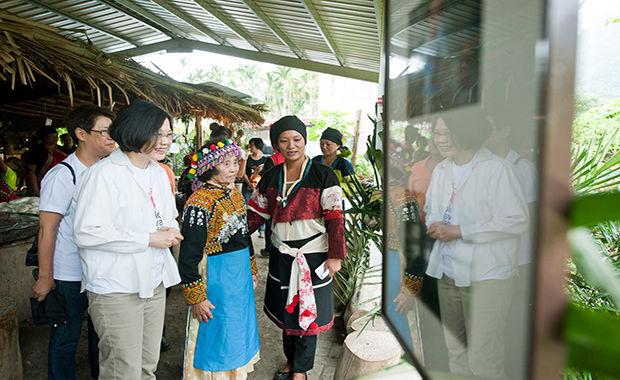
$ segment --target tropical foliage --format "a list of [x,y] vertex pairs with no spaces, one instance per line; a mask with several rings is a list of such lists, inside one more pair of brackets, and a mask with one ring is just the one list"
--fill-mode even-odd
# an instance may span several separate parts
[[343,260],[341,269],[336,276],[336,286],[334,290],[335,294],[342,306],[346,307],[352,298],[360,280],[369,269],[370,247],[373,243],[380,251],[382,246],[381,235],[382,228],[381,217],[382,194],[383,190],[380,174],[380,164],[382,157],[382,152],[377,147],[378,137],[377,122],[371,118],[374,126],[372,135],[368,137],[366,157],[376,175],[362,182],[357,176],[351,176],[341,182],[344,194],[351,207],[346,210],[345,227],[345,234],[347,249],[347,257]]
[[309,121],[311,125],[308,129],[308,138],[311,140],[319,140],[321,133],[327,128],[333,128],[343,133],[344,139],[346,140],[354,135],[354,121],[349,117],[349,113],[336,111],[326,111],[322,110],[319,117],[314,118]]
[[[233,88],[249,95],[256,99],[269,105],[269,110],[266,119],[271,120],[286,114],[315,115],[318,107],[318,74],[313,72],[274,65],[270,70],[255,64],[245,64],[239,66],[228,68],[218,65],[212,65],[207,69],[200,68],[192,71],[187,78],[191,83],[201,83],[209,81]],[[185,60],[181,60],[182,66],[189,63]]]
[[620,374],[620,366],[617,360],[619,353],[613,337],[620,336],[620,236],[620,192],[620,144],[618,140],[620,121],[620,99],[602,106],[596,105],[587,110],[579,110],[574,125],[574,144],[572,152],[572,185],[574,193],[578,195],[572,206],[571,223],[574,228],[569,235],[573,252],[569,267],[570,274],[568,288],[572,302],[569,308],[564,332],[568,347],[566,379],[576,380],[587,379],[609,379]]

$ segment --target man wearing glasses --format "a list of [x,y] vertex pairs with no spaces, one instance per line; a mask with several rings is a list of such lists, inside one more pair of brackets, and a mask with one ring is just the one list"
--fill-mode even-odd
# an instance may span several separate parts
[[[85,170],[113,151],[117,146],[108,133],[114,115],[110,112],[94,105],[83,105],[74,109],[67,117],[66,127],[73,140],[78,143],[77,150],[49,171],[42,180],[39,213],[40,220],[38,252],[39,277],[33,286],[34,296],[40,301],[44,300],[52,290],[62,294],[66,302],[67,320],[65,324],[53,325],[50,331],[48,354],[48,379],[75,379],[75,357],[80,335],[83,317],[87,307],[86,293],[81,293],[82,271],[77,247],[74,242],[73,223],[74,216],[70,211],[70,206],[76,187],[76,182]],[[89,322],[89,356],[92,376],[96,378],[98,373],[97,344],[94,330]]]

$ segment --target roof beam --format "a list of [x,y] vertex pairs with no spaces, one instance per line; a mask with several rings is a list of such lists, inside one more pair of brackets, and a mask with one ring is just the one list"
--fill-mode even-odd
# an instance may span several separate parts
[[284,66],[319,72],[334,75],[372,82],[377,82],[380,75],[376,72],[329,64],[278,55],[270,53],[260,52],[215,44],[184,39],[174,39],[117,52],[112,55],[117,56],[138,56],[164,50],[181,51],[188,51],[193,49],[242,58],[262,62],[266,62]]
[[435,3],[426,3],[414,9],[410,13],[410,17],[403,17],[400,22],[396,22],[391,26],[390,37],[396,36],[397,35],[419,23],[433,16],[464,2],[464,0],[445,0]]
[[373,0],[375,16],[376,20],[377,28],[379,39],[381,42],[383,39],[383,34],[384,30],[383,26],[384,22],[384,0]]
[[179,37],[190,37],[189,35],[177,27],[161,18],[148,10],[141,7],[132,1],[124,0],[98,0],[101,2],[116,10],[145,24],[158,31],[167,35],[172,38]]
[[438,41],[446,38],[472,27],[480,26],[480,17],[476,14],[472,19],[468,20],[464,23],[457,23],[453,25],[449,25],[444,28],[439,29],[439,31],[436,35],[432,35],[420,33],[415,35],[415,38],[408,42],[407,49],[412,50],[421,49]]
[[326,43],[340,64],[341,66],[345,66],[345,60],[342,54],[338,49],[334,39],[331,34],[329,30],[323,21],[318,11],[312,1],[313,0],[302,0],[303,5],[310,14],[318,28]]
[[254,0],[243,0],[246,5],[253,11],[256,16],[260,18],[271,31],[300,59],[307,59],[306,54],[300,49],[297,46],[283,30],[264,12]]
[[197,21],[181,10],[175,7],[167,0],[151,0],[155,3],[177,17],[193,27],[197,30],[206,35],[210,37],[217,42],[222,45],[230,45],[226,39],[220,36],[212,30],[205,25]]
[[36,6],[46,10],[57,15],[78,23],[122,41],[131,45],[138,46],[141,45],[137,41],[127,37],[125,37],[113,31],[102,26],[97,26],[78,16],[73,15],[67,12],[60,10],[42,2],[38,0],[28,0],[28,2]]
[[255,40],[245,29],[241,27],[232,19],[222,11],[217,8],[211,4],[204,0],[192,0],[197,4],[206,11],[216,18],[227,27],[233,31],[243,39],[245,40],[256,49],[259,51],[265,51],[265,46]]

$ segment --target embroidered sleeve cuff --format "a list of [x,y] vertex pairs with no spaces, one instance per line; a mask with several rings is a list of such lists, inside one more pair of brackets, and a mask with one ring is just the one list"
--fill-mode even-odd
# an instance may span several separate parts
[[182,284],[182,287],[186,304],[191,305],[197,304],[205,300],[206,300],[206,290],[202,280],[198,280],[187,284]]
[[252,275],[256,275],[258,274],[258,270],[257,266],[256,257],[255,255],[251,255],[250,258],[251,269]]
[[423,277],[417,276],[411,274],[405,273],[403,279],[403,287],[412,295],[416,295],[420,292],[423,282]]

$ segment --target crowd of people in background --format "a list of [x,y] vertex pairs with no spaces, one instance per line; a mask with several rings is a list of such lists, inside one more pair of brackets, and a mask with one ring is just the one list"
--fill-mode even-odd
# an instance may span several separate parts
[[40,196],[41,181],[49,170],[66,158],[77,149],[74,140],[70,133],[64,133],[60,138],[62,145],[58,144],[59,136],[57,130],[52,127],[45,127],[38,130],[29,138],[27,143],[28,149],[19,156],[13,154],[5,146],[4,153],[4,159],[0,156],[0,202],[5,202],[17,199],[24,196]]
[[[63,296],[67,313],[62,322],[51,325],[48,350],[48,374],[50,379],[75,379],[75,358],[85,314],[88,318],[89,362],[93,379],[154,378],[159,356],[169,346],[164,335],[165,298],[172,286],[180,283],[188,309],[183,370],[185,379],[216,378],[224,373],[243,380],[259,359],[259,339],[254,291],[260,275],[268,279],[264,309],[268,317],[281,329],[286,364],[273,376],[277,379],[303,379],[313,367],[318,335],[334,325],[332,280],[345,254],[342,192],[338,180],[354,173],[352,165],[336,153],[343,148],[342,133],[328,128],[320,138],[322,155],[313,159],[306,156],[307,127],[297,116],[285,116],[270,127],[271,156],[265,155],[265,142],[259,137],[251,137],[246,150],[235,141],[243,136],[218,123],[211,124],[208,142],[184,158],[185,167],[177,183],[171,168],[163,163],[173,140],[172,117],[154,103],[140,101],[127,106],[116,115],[95,105],[79,105],[68,115],[61,141],[55,128],[41,128],[21,159],[12,157],[0,162],[3,201],[18,198],[20,179],[25,183],[28,195],[39,196],[38,273],[33,288],[35,299],[44,303],[52,294]],[[269,258],[269,273],[259,273],[250,235],[257,231],[267,242],[260,254]],[[178,265],[170,251],[177,245],[180,249]]]

